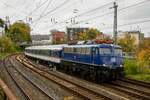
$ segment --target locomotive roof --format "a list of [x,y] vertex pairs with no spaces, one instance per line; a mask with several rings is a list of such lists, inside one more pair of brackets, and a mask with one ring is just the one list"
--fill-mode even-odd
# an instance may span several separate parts
[[83,47],[103,47],[101,48],[109,47],[122,48],[118,45],[110,44],[96,44],[92,45],[68,45],[63,47],[69,48],[70,47],[74,48],[74,47],[76,48],[80,47],[78,48]]
[[25,48],[27,49],[30,50],[28,49],[37,50],[61,50],[63,46],[67,45],[65,44],[61,44],[63,45],[50,45],[36,46],[32,46]]

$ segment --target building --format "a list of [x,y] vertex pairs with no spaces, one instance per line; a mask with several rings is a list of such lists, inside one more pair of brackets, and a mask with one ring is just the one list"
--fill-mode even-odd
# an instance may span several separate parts
[[51,33],[52,37],[52,41],[54,44],[63,43],[67,40],[66,39],[65,32],[57,31]]
[[118,34],[117,39],[118,37],[118,40],[125,37],[126,34],[130,34],[132,38],[133,36],[135,39],[135,43],[133,44],[138,45],[139,45],[140,41],[144,39],[144,34],[143,34],[139,31],[119,31]]
[[31,35],[32,43],[34,45],[41,45],[44,44],[42,45],[47,44],[51,44],[52,42],[52,38],[50,34],[46,35]]
[[77,27],[71,28],[67,27],[67,40],[70,41],[78,39],[78,33],[82,33],[87,31],[89,28],[85,28]]

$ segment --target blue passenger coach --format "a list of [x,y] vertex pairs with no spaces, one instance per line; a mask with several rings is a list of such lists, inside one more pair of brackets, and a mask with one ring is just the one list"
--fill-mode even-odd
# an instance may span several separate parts
[[51,65],[51,66],[60,64],[61,60],[60,58],[61,58],[62,49],[63,45],[46,45],[44,46],[35,46],[27,47],[25,50],[25,55],[29,58],[30,56],[30,59],[35,60],[43,64],[50,65]]
[[123,57],[121,47],[117,45],[109,44],[101,44],[97,45],[78,45],[64,46],[62,51],[62,55],[61,62],[62,68],[60,65],[60,70],[61,68],[64,70],[68,73],[76,73],[84,78],[91,80],[100,81],[107,81],[107,80],[119,78],[123,76]]

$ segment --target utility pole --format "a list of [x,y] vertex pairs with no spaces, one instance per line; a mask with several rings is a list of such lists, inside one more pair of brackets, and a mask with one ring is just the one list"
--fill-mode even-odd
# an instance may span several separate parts
[[114,11],[114,20],[113,31],[113,35],[114,43],[117,44],[117,12],[118,4],[117,6],[116,2],[114,2],[114,7],[113,5]]

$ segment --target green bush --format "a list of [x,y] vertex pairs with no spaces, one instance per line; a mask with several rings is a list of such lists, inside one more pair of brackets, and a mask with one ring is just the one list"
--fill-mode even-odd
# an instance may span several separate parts
[[125,67],[125,71],[127,75],[131,74],[132,75],[139,74],[140,72],[138,62],[137,64],[136,60],[125,59],[125,65],[124,63]]
[[146,66],[144,66],[144,65],[139,63],[138,60],[134,59],[125,59],[125,65],[124,63],[125,67],[125,71],[127,75],[131,75],[142,74],[150,74],[150,68]]

